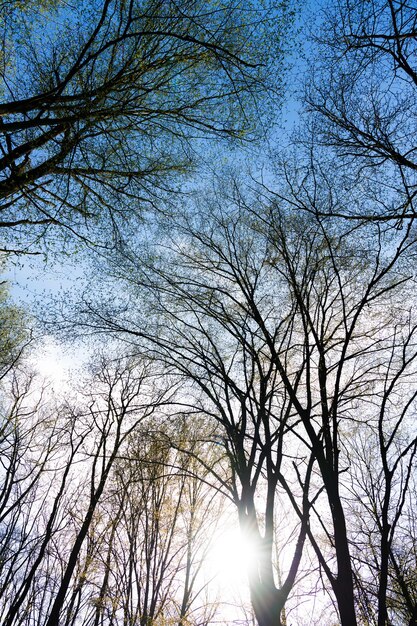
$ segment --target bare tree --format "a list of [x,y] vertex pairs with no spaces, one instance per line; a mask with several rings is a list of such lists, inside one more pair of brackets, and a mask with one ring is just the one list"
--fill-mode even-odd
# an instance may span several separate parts
[[[104,545],[103,523],[99,519],[100,509],[116,460],[126,446],[128,437],[168,399],[169,391],[165,385],[156,382],[147,365],[128,359],[120,359],[111,363],[102,361],[96,365],[90,390],[84,389],[84,403],[79,397],[77,403],[63,403],[60,407],[48,400],[21,375],[12,377],[10,392],[4,387],[4,414],[1,432],[2,459],[1,508],[1,602],[2,622],[9,625],[31,623],[72,624],[86,617],[91,595],[84,594],[92,564]],[[114,528],[111,514],[104,528]]]
[[15,371],[10,381],[4,381],[2,393],[1,455],[2,459],[1,504],[1,610],[3,623],[13,623],[18,616],[26,613],[34,600],[34,588],[48,554],[48,549],[62,523],[61,509],[72,473],[75,455],[83,439],[68,415],[61,408],[59,420],[57,408],[48,400],[46,390],[38,387],[32,375]]
[[[151,309],[158,314],[157,330],[148,330],[156,335],[148,347],[154,358],[161,359],[188,382],[181,387],[184,397],[182,404],[217,421],[220,428],[218,443],[224,448],[232,474],[232,482],[223,482],[223,488],[237,507],[242,533],[257,546],[257,565],[251,570],[249,579],[252,602],[258,622],[265,626],[280,623],[286,601],[293,587],[301,560],[307,531],[310,502],[308,495],[313,462],[311,453],[297,436],[291,437],[298,418],[292,400],[280,383],[269,347],[254,324],[244,297],[253,297],[260,291],[260,298],[268,300],[263,276],[269,272],[266,249],[251,235],[246,243],[247,232],[243,221],[220,215],[210,223],[205,215],[198,224],[184,223],[170,242],[169,272],[164,267],[134,266],[126,260],[124,269],[156,297],[158,304],[152,299]],[[289,565],[282,569],[282,580],[278,587],[274,569],[276,530],[276,506],[278,490],[290,500],[297,512],[293,527],[296,539]],[[112,323],[101,314],[106,329],[141,337],[148,335],[114,316]],[[283,352],[293,334],[292,318],[289,314],[276,333]],[[287,475],[287,466],[296,470],[291,480]],[[272,307],[266,323],[275,319]],[[279,540],[283,543],[287,534],[284,530]],[[212,468],[212,473],[222,483],[220,478]]]
[[[384,230],[377,224],[369,224],[360,231],[343,230],[335,220],[321,217],[314,209],[303,215],[291,208],[296,202],[290,197],[263,205],[236,194],[233,203],[223,198],[200,215],[172,224],[156,255],[130,254],[113,270],[120,281],[125,277],[141,296],[142,317],[132,303],[112,312],[89,305],[86,325],[145,345],[154,358],[162,360],[189,384],[181,388],[193,409],[205,413],[219,424],[235,481],[228,488],[238,509],[241,525],[258,538],[258,568],[250,574],[251,598],[259,624],[277,624],[296,577],[305,535],[313,549],[320,569],[326,576],[343,626],[353,626],[362,620],[359,595],[365,592],[369,566],[378,584],[365,598],[377,625],[387,624],[388,587],[394,570],[396,533],[400,531],[415,465],[415,436],[411,428],[415,395],[412,386],[415,359],[414,318],[402,304],[411,280],[409,257],[415,245],[415,229],[411,219],[403,232]],[[368,429],[373,433],[381,474],[378,508],[373,522],[369,522],[369,505],[356,493],[353,509],[372,525],[378,519],[379,545],[359,557],[367,564],[356,570],[359,547],[369,528],[360,536],[355,525],[351,499],[357,461],[353,443],[355,432],[369,438]],[[274,577],[272,553],[275,503],[278,494],[288,499],[298,517],[299,531],[292,561],[279,588]],[[369,482],[377,490],[378,477],[369,474]]]
[[94,519],[94,515],[104,491],[117,457],[121,453],[121,449],[131,432],[137,428],[139,424],[151,416],[166,396],[165,389],[157,390],[146,385],[150,377],[144,365],[141,371],[137,371],[129,361],[122,361],[110,365],[104,362],[97,368],[95,379],[92,383],[96,390],[89,393],[87,397],[88,406],[87,413],[78,417],[88,422],[94,436],[86,441],[85,456],[89,461],[86,500],[63,569],[46,622],[46,626],[58,625],[63,610],[80,554]]
[[318,50],[317,58],[309,70],[307,94],[307,109],[312,115],[312,131],[315,143],[327,146],[330,150],[325,158],[340,166],[347,165],[345,181],[353,189],[362,178],[378,179],[374,189],[380,200],[379,205],[374,204],[372,212],[364,205],[357,210],[348,205],[343,208],[344,216],[395,221],[415,216],[416,175],[416,101],[417,71],[415,60],[417,42],[416,9],[414,3],[402,0],[373,0],[369,2],[355,2],[343,0],[336,3],[330,3],[323,14],[321,28],[316,35]]
[[[3,623],[8,625],[57,623],[64,625],[100,626],[136,622],[145,626],[151,623],[208,624],[219,606],[209,592],[204,566],[222,506],[210,473],[219,455],[219,447],[204,434],[204,423],[197,419],[193,428],[181,417],[171,415],[171,384],[142,361],[128,357],[96,362],[90,384],[74,402],[65,402],[59,407],[46,400],[29,379],[13,377],[10,393],[11,404],[1,432],[3,476],[0,509],[1,538],[0,605]],[[32,396],[38,393],[40,399],[34,404]]]
[[[192,458],[171,447],[173,438],[178,442],[185,437],[192,448],[202,447],[197,441],[192,445],[192,431],[176,420],[171,423],[153,422],[133,433],[129,447],[123,457],[117,462],[109,493],[98,517],[111,523],[104,546],[105,562],[98,566],[98,561],[103,559],[99,552],[90,564],[92,580],[96,579],[99,592],[92,602],[94,609],[94,624],[106,624],[109,620],[135,622],[145,626],[150,623],[190,624],[204,616],[212,614],[216,606],[206,606],[199,599],[207,584],[200,574],[217,523],[213,512],[221,510],[221,503],[213,498],[213,490],[202,481],[204,473],[198,476],[191,470]],[[87,612],[85,622],[90,623]]]
[[368,599],[363,609],[368,619],[379,626],[395,622],[399,605],[401,608],[401,619],[411,626],[416,623],[417,612],[413,577],[410,573],[414,566],[413,562],[414,540],[409,541],[413,535],[414,506],[409,499],[414,499],[417,440],[412,424],[415,410],[414,406],[416,394],[414,385],[416,350],[415,334],[416,328],[407,314],[401,323],[394,324],[391,349],[387,348],[387,364],[382,368],[383,378],[380,384],[374,386],[373,393],[368,401],[374,408],[359,436],[358,447],[352,442],[352,465],[358,472],[353,471],[351,491],[363,506],[357,536],[361,537],[356,556],[359,570],[363,570],[361,547],[365,545],[374,556],[368,563],[369,580],[365,577],[364,581],[368,586],[365,592],[376,599],[373,604],[365,593],[360,596]]

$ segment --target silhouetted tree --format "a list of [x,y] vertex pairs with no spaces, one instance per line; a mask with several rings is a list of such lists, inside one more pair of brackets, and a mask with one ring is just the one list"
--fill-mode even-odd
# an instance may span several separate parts
[[[128,306],[101,308],[89,301],[86,325],[138,343],[189,383],[181,389],[192,409],[206,414],[219,424],[235,481],[230,491],[239,512],[240,522],[258,541],[258,566],[250,575],[251,597],[259,625],[277,623],[297,575],[305,535],[314,551],[321,570],[327,577],[343,626],[352,626],[362,620],[358,596],[365,591],[369,566],[376,585],[365,597],[378,626],[387,623],[388,586],[392,581],[395,552],[415,464],[416,439],[411,425],[415,394],[412,386],[415,356],[415,320],[400,304],[413,282],[408,259],[416,244],[412,219],[403,232],[383,230],[375,223],[357,231],[344,230],[335,219],[320,217],[313,208],[301,215],[292,196],[262,204],[258,197],[249,201],[236,191],[234,201],[220,196],[198,215],[173,222],[156,250],[131,252],[113,268],[114,276],[135,286]],[[299,533],[292,562],[280,586],[274,578],[272,554],[275,500],[279,495],[290,500],[299,521]],[[373,473],[368,479],[378,493],[378,507],[372,522],[368,516],[370,504],[358,494],[351,500],[358,464],[367,475],[353,444],[357,435],[373,441],[382,484]],[[356,570],[361,536],[353,520],[363,510],[364,525],[378,523],[379,545],[359,557],[367,564]],[[135,309],[133,295],[141,297]]]
[[314,143],[323,145],[329,148],[320,158],[333,163],[333,167],[346,166],[344,184],[352,188],[372,183],[377,201],[371,207],[345,204],[338,213],[350,218],[358,217],[399,222],[405,218],[415,217],[417,112],[416,108],[417,68],[415,61],[417,48],[417,25],[415,3],[404,0],[372,0],[368,2],[355,2],[345,0],[335,3],[329,3],[324,12],[321,26],[316,36],[318,51],[316,60],[309,69],[306,100]]

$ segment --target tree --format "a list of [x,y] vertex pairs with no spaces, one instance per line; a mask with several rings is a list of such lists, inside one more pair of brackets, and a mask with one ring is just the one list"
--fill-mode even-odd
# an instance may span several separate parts
[[203,598],[208,584],[202,570],[217,523],[215,516],[222,508],[222,500],[214,498],[204,461],[211,467],[218,463],[219,448],[204,436],[204,423],[198,419],[192,427],[181,417],[171,414],[172,382],[148,363],[128,356],[111,360],[98,359],[76,400],[56,402],[36,386],[33,376],[14,372],[8,389],[3,381],[4,404],[1,418],[0,443],[2,470],[0,489],[0,615],[4,625],[49,624],[99,626],[137,622],[144,626],[151,624],[207,624],[217,609],[217,602]]
[[[415,318],[401,303],[411,283],[409,257],[416,244],[413,220],[407,221],[405,231],[384,230],[376,224],[368,224],[359,231],[341,228],[337,220],[321,217],[314,208],[300,216],[294,197],[261,204],[258,197],[249,201],[235,191],[234,203],[222,197],[193,218],[187,215],[166,230],[157,255],[154,248],[147,259],[142,249],[116,261],[113,275],[135,287],[128,304],[112,310],[99,309],[88,299],[86,325],[136,342],[179,374],[189,405],[218,422],[234,479],[230,492],[239,511],[240,524],[254,533],[259,545],[257,571],[250,573],[251,598],[259,625],[277,624],[295,581],[305,535],[308,539],[319,567],[328,579],[327,591],[334,597],[342,626],[364,623],[387,624],[392,581],[402,580],[406,600],[407,576],[400,573],[395,553],[408,512],[406,505],[414,475],[416,440],[412,425],[414,407]],[[292,561],[279,588],[273,576],[272,539],[274,502],[279,495],[293,506],[298,534]],[[370,441],[378,459],[367,465],[354,441]],[[359,468],[377,498],[375,502],[355,488]],[[375,522],[379,540],[368,544]],[[140,306],[134,307],[134,295],[140,298]],[[408,619],[414,620],[411,600]],[[373,474],[377,465],[380,469],[379,479]],[[310,566],[309,577],[317,576]]]
[[[151,624],[176,624],[183,626],[200,622],[215,612],[215,606],[201,606],[200,596],[206,585],[200,575],[206,554],[217,525],[214,513],[221,511],[221,502],[213,498],[212,489],[202,480],[207,472],[199,465],[200,475],[196,476],[192,468],[195,464],[189,454],[184,454],[172,447],[173,440],[178,443],[186,437],[189,449],[200,449],[202,458],[207,457],[211,446],[203,452],[201,448],[208,445],[199,441],[197,431],[187,427],[183,420],[169,418],[168,422],[150,422],[133,433],[124,456],[117,462],[110,489],[100,513],[101,523],[113,520],[103,546],[90,563],[90,584],[94,581],[99,592],[92,603],[96,614],[94,624],[101,624],[113,619],[147,626]],[[104,549],[106,556],[104,573],[100,552]]]
[[165,388],[155,389],[146,366],[134,368],[131,360],[122,359],[117,363],[100,362],[91,381],[92,390],[84,390],[86,403],[64,403],[60,406],[46,400],[46,391],[35,393],[32,376],[14,373],[8,392],[5,386],[1,426],[2,475],[0,497],[1,549],[0,590],[2,623],[9,626],[26,623],[72,624],[74,619],[81,619],[86,608],[80,602],[91,562],[102,543],[93,536],[99,527],[97,515],[116,461],[130,433],[155,412],[170,392]]
[[36,590],[41,598],[48,594],[47,577],[43,578],[46,589],[38,589],[38,578],[48,557],[49,547],[62,523],[61,508],[69,482],[73,475],[75,457],[83,440],[67,413],[61,407],[60,419],[56,418],[58,411],[47,400],[46,388],[37,387],[33,374],[14,371],[10,378],[3,381],[0,441],[2,462],[0,514],[1,532],[1,557],[0,580],[1,613],[3,623],[12,623],[19,615],[30,614],[31,607],[35,605]]
[[141,371],[135,370],[128,359],[111,365],[103,361],[97,369],[94,390],[88,394],[87,413],[82,417],[90,422],[94,438],[86,439],[85,456],[90,462],[88,486],[86,495],[87,503],[81,513],[79,523],[58,583],[53,595],[53,601],[46,622],[46,626],[55,626],[59,624],[78,559],[94,519],[94,515],[102,497],[117,457],[131,432],[137,428],[139,424],[151,416],[166,397],[166,390],[157,390],[147,387],[149,375],[144,365]]
[[[126,261],[122,272],[131,281],[144,281],[151,294],[151,309],[161,315],[156,322],[159,331],[148,329],[156,337],[147,348],[156,359],[160,359],[191,386],[182,385],[181,407],[188,404],[192,415],[197,411],[217,421],[220,431],[217,437],[227,456],[232,477],[231,482],[225,482],[211,469],[237,508],[241,530],[248,541],[257,545],[256,566],[248,573],[252,602],[258,623],[263,626],[281,623],[285,604],[294,584],[300,564],[308,526],[309,504],[308,496],[312,465],[311,456],[307,450],[302,458],[284,451],[285,441],[291,437],[294,416],[292,402],[286,392],[279,389],[277,374],[268,347],[253,324],[243,299],[244,295],[258,284],[265,269],[265,248],[258,249],[254,239],[250,237],[246,246],[245,225],[219,214],[210,224],[206,214],[195,226],[185,220],[170,243],[169,267],[136,266],[135,258]],[[278,542],[284,545],[286,536],[293,534],[297,537],[288,566],[282,569],[282,581],[278,587],[274,569],[278,490],[292,502],[298,514],[291,530],[283,530]],[[124,320],[113,316],[113,323],[100,317],[108,329],[141,337],[148,333],[137,331]],[[292,483],[286,476],[285,467],[297,459],[297,470]],[[281,338],[283,347],[292,335],[290,325]],[[177,236],[181,242],[177,248],[175,241]]]
[[379,198],[379,203],[373,203],[373,212],[366,207],[343,207],[343,217],[359,217],[397,222],[407,217],[415,217],[416,175],[416,101],[417,71],[415,60],[417,40],[415,3],[402,0],[373,0],[369,2],[354,2],[343,0],[327,6],[321,30],[316,37],[318,52],[316,61],[310,69],[306,98],[307,110],[311,115],[311,127],[315,143],[331,149],[324,158],[334,158],[337,163],[346,167],[344,184],[351,189],[372,180],[375,196]]
[[282,44],[290,16],[285,2],[266,8],[260,3],[204,2],[200,0],[97,0],[87,3],[31,2],[24,11],[19,2],[2,3],[0,19],[6,49],[1,71],[3,102],[0,106],[1,142],[0,170],[1,228],[20,251],[36,249],[51,227],[62,226],[66,232],[103,245],[117,242],[130,215],[140,219],[166,188],[169,174],[177,176],[190,166],[193,140],[209,136],[230,137],[252,136],[265,109],[255,104],[266,94],[272,95],[280,86],[273,85],[270,60],[282,59]]

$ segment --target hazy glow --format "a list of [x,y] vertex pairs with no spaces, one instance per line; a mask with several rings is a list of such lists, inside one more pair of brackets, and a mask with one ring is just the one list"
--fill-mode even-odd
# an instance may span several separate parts
[[68,381],[70,368],[75,366],[74,360],[64,353],[58,344],[52,340],[46,340],[43,345],[38,348],[31,357],[31,362],[34,368],[45,380],[53,385],[55,389],[62,389]]

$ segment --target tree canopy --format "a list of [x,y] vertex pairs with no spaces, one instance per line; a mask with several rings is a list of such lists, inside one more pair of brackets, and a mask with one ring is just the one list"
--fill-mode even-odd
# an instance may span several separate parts
[[[64,251],[67,236],[99,248],[83,280],[53,301],[42,299],[39,316],[43,330],[90,349],[89,368],[71,375],[71,385],[54,391],[20,356],[30,336],[24,312],[9,298],[7,281],[0,284],[0,611],[4,626],[213,626],[217,623],[271,626],[417,626],[417,443],[416,170],[417,5],[410,0],[338,0],[321,3],[320,26],[307,42],[309,57],[302,83],[303,103],[298,130],[289,136],[268,135],[269,169],[263,169],[254,150],[251,173],[223,166],[226,143],[260,138],[282,92],[282,62],[297,33],[285,42],[293,16],[291,4],[254,0],[97,0],[75,3],[60,0],[0,1],[1,54],[0,155],[0,226],[6,251],[34,254],[56,238]],[[215,542],[231,519],[239,530],[247,587],[237,578],[238,556],[231,576],[247,596],[238,600],[225,583],[219,591],[212,558],[224,564]],[[210,182],[205,168],[202,185],[182,175],[201,163],[209,145],[215,145]]]
[[210,136],[250,138],[258,133],[268,107],[280,92],[282,72],[271,74],[271,63],[283,58],[284,38],[290,15],[286,2],[281,3],[153,0],[98,0],[73,4],[58,2],[33,2],[23,10],[19,2],[3,3],[0,10],[4,54],[0,74],[0,122],[1,148],[0,167],[1,229],[16,241],[22,235],[21,247],[40,244],[51,226],[62,225],[66,231],[103,244],[115,242],[128,215],[141,216],[167,188],[169,175],[178,176],[191,166],[196,139]]

